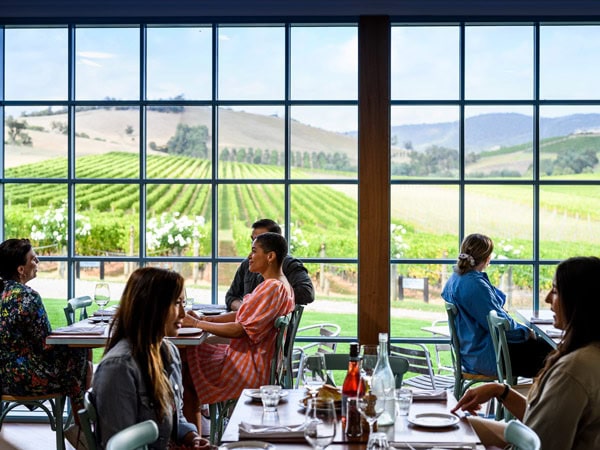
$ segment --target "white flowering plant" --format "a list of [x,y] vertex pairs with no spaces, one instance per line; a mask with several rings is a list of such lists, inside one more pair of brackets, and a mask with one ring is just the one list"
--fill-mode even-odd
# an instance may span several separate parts
[[405,242],[404,237],[406,233],[406,229],[401,225],[397,225],[392,223],[390,233],[391,241],[391,245],[390,252],[393,259],[401,258],[410,247],[408,243]]
[[[67,245],[69,239],[68,230],[67,204],[65,200],[60,207],[55,209],[51,204],[43,214],[34,214],[33,221],[30,237],[41,245],[50,245],[55,244],[61,248]],[[90,220],[87,216],[77,213],[75,215],[75,237],[84,237],[89,236],[92,228]]]
[[[504,264],[494,264],[489,266],[486,270],[492,282],[496,284],[501,283],[504,276],[510,277],[506,282],[511,285],[513,284],[521,286],[531,277],[531,269],[527,265],[519,264],[512,265]],[[512,239],[507,238],[499,241],[494,247],[494,251],[492,256],[494,260],[517,260],[525,258],[525,245],[516,243]]]
[[305,238],[303,232],[301,228],[291,223],[290,226],[291,231],[289,238],[289,253],[293,255],[300,256],[308,256],[308,252],[309,244]]
[[502,239],[498,244],[494,246],[494,252],[493,259],[521,259],[524,252],[524,245],[517,245],[513,244],[511,239]]
[[154,217],[148,220],[146,234],[146,238],[148,249],[160,253],[174,252],[180,255],[184,250],[195,242],[198,242],[206,236],[205,223],[204,217],[198,216],[191,218],[178,212],[170,213],[164,212],[158,218]]

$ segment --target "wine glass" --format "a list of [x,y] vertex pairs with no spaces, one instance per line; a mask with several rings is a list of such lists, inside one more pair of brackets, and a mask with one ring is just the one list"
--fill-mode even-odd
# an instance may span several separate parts
[[361,349],[361,376],[357,391],[357,407],[362,416],[366,419],[369,425],[369,435],[373,434],[373,425],[385,409],[385,398],[375,395],[371,389],[371,380],[377,361],[377,346],[373,345],[363,345]]
[[320,450],[325,448],[332,443],[336,433],[336,416],[334,403],[332,399],[309,398],[307,402],[307,406],[305,416],[305,424],[304,435],[307,442],[316,450]]
[[105,282],[96,283],[94,293],[94,300],[99,307],[100,312],[110,301],[110,291],[109,284]]
[[304,360],[304,365],[302,373],[303,386],[309,391],[311,397],[316,398],[318,391],[326,382],[326,377],[325,373],[326,371],[324,355],[321,353],[317,353],[306,356]]

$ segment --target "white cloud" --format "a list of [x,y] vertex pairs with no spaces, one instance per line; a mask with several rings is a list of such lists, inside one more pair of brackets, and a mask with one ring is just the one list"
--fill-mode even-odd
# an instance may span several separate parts
[[114,54],[105,52],[83,51],[78,51],[77,55],[84,58],[99,59],[108,59],[113,58],[116,56]]
[[102,67],[102,65],[92,60],[86,58],[82,58],[79,60],[82,64],[94,67]]

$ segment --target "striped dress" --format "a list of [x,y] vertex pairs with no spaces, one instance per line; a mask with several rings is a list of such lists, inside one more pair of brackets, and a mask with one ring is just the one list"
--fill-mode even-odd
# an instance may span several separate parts
[[246,295],[236,315],[236,321],[243,326],[246,336],[232,339],[229,345],[221,344],[205,344],[187,348],[187,359],[196,392],[201,403],[208,404],[240,397],[243,388],[257,388],[269,382],[270,362],[275,349],[276,332],[274,325],[276,318],[290,313],[294,308],[293,291],[289,290],[280,280],[268,279],[257,286],[254,291]]

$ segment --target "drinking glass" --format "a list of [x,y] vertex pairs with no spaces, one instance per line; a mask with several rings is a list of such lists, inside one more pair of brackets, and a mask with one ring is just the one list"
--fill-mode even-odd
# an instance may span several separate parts
[[305,416],[305,424],[304,435],[307,442],[316,450],[322,450],[332,443],[336,433],[336,416],[334,403],[332,399],[309,398],[307,402],[307,406]]
[[96,283],[94,293],[94,300],[101,310],[110,302],[110,291],[109,284],[105,282],[99,282],[101,283]]
[[384,411],[385,405],[385,398],[374,395],[371,389],[371,380],[377,361],[377,345],[363,345],[361,348],[361,376],[357,392],[357,407],[362,416],[366,419],[369,425],[369,435],[373,434],[373,425]]
[[303,384],[313,398],[317,397],[318,390],[326,383],[326,371],[324,355],[321,353],[316,353],[311,355],[306,356],[304,362],[304,367],[302,373]]

